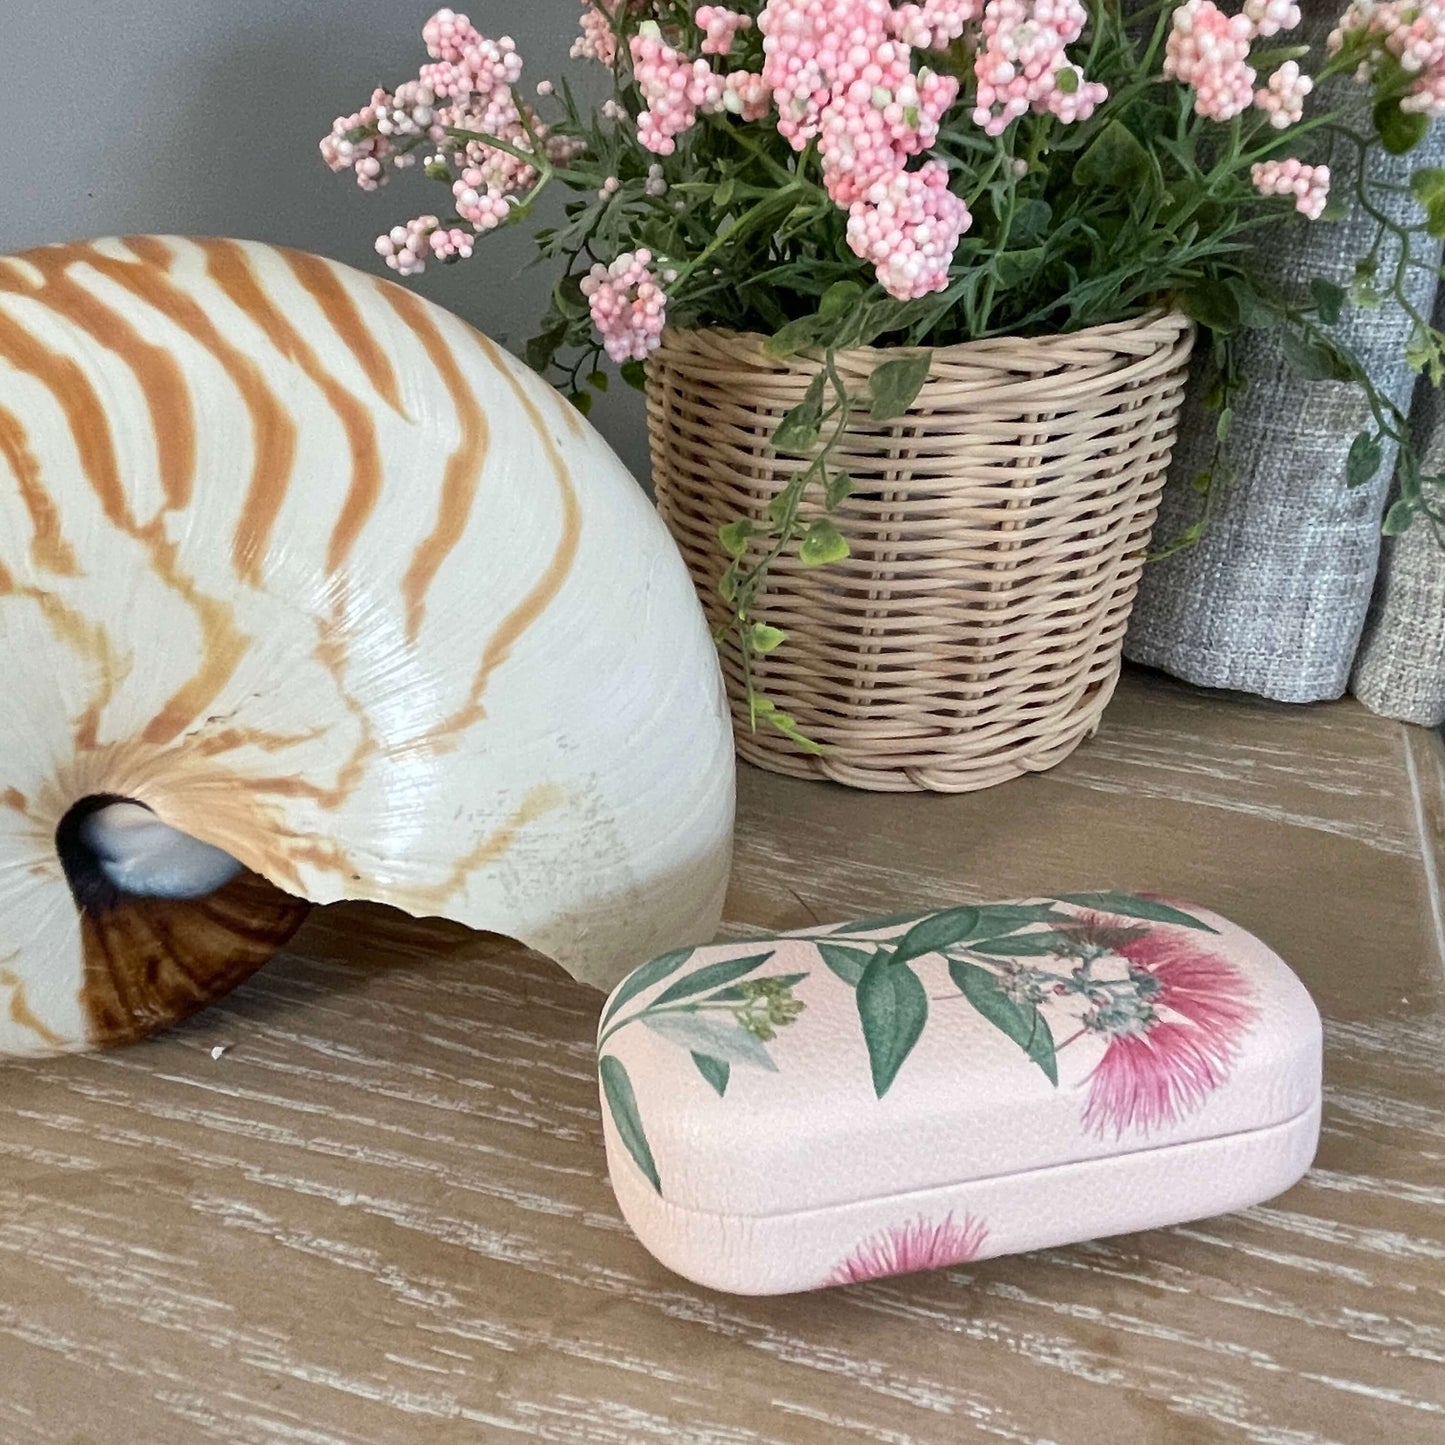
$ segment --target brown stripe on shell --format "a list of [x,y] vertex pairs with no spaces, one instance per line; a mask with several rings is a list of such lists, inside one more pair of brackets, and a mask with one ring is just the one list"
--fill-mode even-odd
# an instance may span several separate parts
[[401,584],[406,608],[406,633],[409,641],[416,642],[424,619],[427,591],[446,559],[459,543],[468,523],[488,451],[489,434],[486,416],[425,304],[406,291],[389,283],[379,283],[379,290],[405,325],[416,335],[446,387],[456,413],[461,435],[445,466],[436,522],[430,535],[419,544]]
[[[152,571],[194,611],[202,634],[202,659],[196,673],[169,698],[141,734],[145,742],[169,743],[198,717],[230,679],[251,641],[237,626],[230,606],[201,592],[178,565],[178,549],[165,533],[163,517],[142,524],[134,515],[120,474],[108,415],[91,380],[75,360],[53,352],[10,317],[0,311],[0,355],[47,386],[66,416],[83,469],[109,522],[146,548]],[[147,301],[151,287],[136,278],[155,275],[147,266],[114,259],[86,243],[31,252],[22,258],[47,275],[60,260],[80,260]],[[113,315],[103,302],[81,288],[76,294],[93,314],[94,325],[117,337],[103,318]],[[98,711],[92,706],[78,731],[77,746],[93,746]],[[195,303],[175,292],[188,308]]]
[[81,1000],[87,1018],[89,1042],[98,1046],[125,1043],[164,1028],[191,1014],[235,987],[270,959],[296,932],[311,907],[252,873],[244,873],[206,898],[186,901],[125,897],[117,906],[99,914],[81,913],[84,966]]
[[388,356],[362,316],[360,310],[331,263],[318,256],[282,248],[279,253],[299,282],[314,299],[338,336],[351,352],[372,386],[394,412],[409,420],[401,403],[396,374]]
[[63,534],[59,510],[43,483],[39,462],[30,448],[28,435],[19,418],[0,406],[0,456],[4,457],[15,477],[20,498],[30,518],[33,534],[30,549],[31,560],[37,568],[59,576],[78,576],[80,571],[72,549]]
[[118,261],[93,251],[86,252],[86,260],[179,327],[214,357],[238,391],[250,416],[254,450],[251,479],[232,541],[233,566],[240,579],[254,586],[261,585],[263,560],[289,488],[297,441],[296,423],[254,360],[225,338],[201,306],[166,274],[175,257],[163,243],[152,237],[130,237],[124,243],[143,264]]
[[93,263],[100,253],[84,242],[30,250],[16,259],[43,275],[42,287],[37,291],[27,287],[17,271],[0,265],[0,290],[30,294],[124,361],[136,378],[150,413],[160,482],[169,509],[182,509],[190,504],[196,469],[196,425],[191,393],[177,358],[168,349],[145,339],[134,326],[68,274],[74,263]]
[[48,1027],[31,1009],[25,996],[23,980],[11,970],[0,968],[0,988],[8,988],[10,992],[8,1012],[12,1021],[18,1026],[36,1035],[43,1044],[52,1049],[64,1049],[70,1042]]
[[557,481],[562,503],[562,531],[549,564],[518,604],[503,617],[487,644],[463,705],[428,733],[424,741],[443,743],[485,717],[482,699],[493,672],[507,660],[514,646],[556,597],[575,563],[581,532],[581,509],[572,475],[538,407],[511,370],[508,360],[487,337],[479,335],[478,340],[502,377],[506,380],[538,437]]
[[346,434],[351,457],[351,483],[331,535],[326,566],[333,576],[342,569],[362,528],[373,513],[381,493],[381,461],[375,425],[369,408],[338,382],[321,363],[312,346],[296,330],[261,285],[243,248],[229,240],[204,240],[198,242],[207,255],[207,272],[232,302],[256,324],[279,353],[297,365],[324,396]]
[[6,787],[0,794],[0,804],[23,815],[28,815],[29,808],[28,801],[23,793],[13,787]]

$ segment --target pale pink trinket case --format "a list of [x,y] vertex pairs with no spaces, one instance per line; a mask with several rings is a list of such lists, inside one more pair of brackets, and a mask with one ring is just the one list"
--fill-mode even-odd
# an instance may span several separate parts
[[617,987],[602,1013],[598,1050],[608,1162],[619,1206],[642,1243],[663,1263],[694,1282],[743,1295],[792,1292],[1149,1229],[1243,1208],[1284,1191],[1306,1172],[1318,1143],[1321,1091],[1321,1026],[1313,1001],[1290,969],[1256,937],[1205,910],[1115,892],[953,909],[679,951],[640,967]]

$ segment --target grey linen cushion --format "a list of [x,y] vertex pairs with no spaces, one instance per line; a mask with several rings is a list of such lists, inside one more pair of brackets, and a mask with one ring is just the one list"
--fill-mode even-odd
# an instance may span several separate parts
[[[1349,444],[1370,418],[1364,400],[1346,384],[1302,381],[1287,368],[1278,342],[1269,333],[1251,332],[1241,347],[1252,386],[1234,407],[1231,453],[1239,478],[1217,504],[1214,519],[1198,545],[1146,568],[1125,646],[1126,656],[1202,685],[1246,690],[1279,700],[1300,702],[1340,696],[1347,687],[1374,585],[1380,550],[1379,527],[1395,461],[1393,447],[1373,482],[1350,492],[1343,482]],[[1271,236],[1263,263],[1276,282],[1302,290],[1314,275],[1348,286],[1357,260],[1373,241],[1374,224],[1355,209],[1346,223],[1301,223]],[[1391,303],[1376,310],[1348,307],[1337,333],[1352,346],[1381,388],[1402,408],[1409,408],[1415,378],[1402,357],[1411,325],[1401,308]],[[1214,446],[1215,416],[1201,406],[1204,367],[1198,363],[1155,534],[1156,543],[1175,537],[1197,517],[1199,502],[1189,481],[1207,466]],[[1436,126],[1414,154],[1380,161],[1379,179],[1402,184],[1417,167],[1445,163],[1445,126]],[[1353,148],[1344,144],[1331,159],[1333,191],[1344,200],[1353,195]],[[1428,315],[1434,300],[1435,272],[1423,268],[1411,273],[1407,288],[1415,305]],[[1332,21],[1323,16],[1306,19],[1307,37],[1321,50]],[[1389,206],[1402,218],[1413,214],[1408,197],[1390,197]],[[1388,275],[1395,257],[1387,247],[1381,258],[1381,273]]]

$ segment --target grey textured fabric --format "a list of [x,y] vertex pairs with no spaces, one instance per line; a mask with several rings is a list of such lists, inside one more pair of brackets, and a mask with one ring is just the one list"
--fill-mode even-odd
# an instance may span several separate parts
[[[1124,649],[1127,656],[1202,685],[1245,690],[1288,702],[1338,697],[1347,687],[1376,577],[1380,545],[1379,526],[1396,458],[1388,454],[1374,482],[1350,492],[1343,483],[1345,459],[1353,438],[1369,419],[1365,403],[1351,387],[1336,383],[1305,383],[1287,369],[1278,342],[1256,331],[1242,345],[1251,390],[1235,404],[1230,450],[1239,478],[1219,502],[1207,533],[1195,547],[1147,567]],[[1266,266],[1280,284],[1303,288],[1314,275],[1347,285],[1374,236],[1374,223],[1354,210],[1344,224],[1301,223],[1271,237]],[[1394,304],[1374,311],[1348,308],[1337,334],[1355,350],[1383,390],[1408,409],[1415,378],[1402,359],[1410,323]],[[1199,515],[1190,480],[1209,464],[1216,418],[1201,406],[1198,380],[1188,402],[1155,537],[1162,541],[1177,535]],[[1383,159],[1378,178],[1400,184],[1419,166],[1445,164],[1445,126],[1436,125],[1424,144],[1408,157]],[[1353,194],[1352,147],[1342,145],[1332,159],[1334,193],[1344,198]],[[1435,272],[1421,269],[1408,282],[1414,304],[1428,315],[1434,302]],[[1306,19],[1307,39],[1320,48],[1332,22],[1322,15]],[[1399,215],[1410,215],[1411,201],[1399,197]],[[1393,267],[1394,257],[1386,252],[1380,270]]]
[[[1419,521],[1406,535],[1385,540],[1380,570],[1351,684],[1353,692],[1374,711],[1412,723],[1434,726],[1445,722],[1445,549],[1431,527]],[[1417,387],[1411,422],[1413,436],[1427,474],[1445,470],[1445,393],[1422,380]],[[1445,293],[1437,297],[1434,325],[1445,326]]]

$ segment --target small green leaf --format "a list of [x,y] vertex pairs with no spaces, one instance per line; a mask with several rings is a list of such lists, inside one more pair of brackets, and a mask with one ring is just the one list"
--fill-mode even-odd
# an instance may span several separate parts
[[588,416],[593,408],[593,397],[591,392],[572,392],[567,398],[581,415]]
[[1383,455],[1379,440],[1367,431],[1362,431],[1354,439],[1349,450],[1346,467],[1346,485],[1351,488],[1362,486],[1376,476],[1382,463]]
[[932,352],[891,358],[875,367],[869,378],[868,387],[871,403],[870,415],[874,421],[888,421],[904,415],[914,403],[927,379],[932,362]]
[[714,211],[720,214],[726,211],[733,200],[736,190],[736,178],[728,175],[714,190],[712,198],[712,204]]
[[646,391],[646,371],[644,362],[631,360],[622,364],[619,373],[623,381],[629,386],[638,391]]
[[886,952],[881,952],[868,964],[858,982],[855,997],[870,1062],[870,1068],[876,1096],[880,1098],[885,1095],[922,1033],[928,1014],[928,1000],[923,984],[907,965],[894,963]]
[[1126,893],[1108,891],[1085,893],[1058,896],[1058,901],[1083,909],[1179,925],[1210,933],[1218,933],[1215,929],[1189,914],[1162,902]]
[[995,937],[1038,922],[1053,922],[1070,917],[1051,902],[1015,904],[985,904],[974,907],[978,917],[971,937]]
[[966,941],[977,933],[980,917],[980,909],[970,906],[961,906],[930,915],[919,922],[905,934],[891,956],[893,962],[901,964],[932,953],[939,952],[954,944]]
[[746,553],[748,542],[753,533],[753,524],[747,519],[738,519],[720,527],[718,533],[720,543],[727,555],[736,559],[742,558]]
[[1021,251],[1036,248],[1047,239],[1053,212],[1049,203],[1043,199],[1035,198],[1024,201],[1017,208],[1010,223],[1004,250]]
[[598,369],[590,372],[587,378],[588,385],[598,392],[606,392],[609,384],[609,376],[605,371]]
[[807,316],[787,323],[764,342],[764,350],[771,358],[784,359],[816,343],[823,333],[823,324],[817,316]]
[[696,950],[691,947],[666,953],[642,965],[627,976],[618,988],[600,1020],[599,1029],[606,1026],[617,1014],[623,1006],[643,991],[675,973],[693,954]]
[[852,494],[855,488],[855,481],[846,471],[832,471],[825,477],[825,507],[830,513]]
[[729,1080],[731,1065],[726,1061],[693,1051],[691,1057],[699,1072],[720,1097],[725,1095]]
[[1074,185],[1081,191],[1108,191],[1127,192],[1138,187],[1147,179],[1151,171],[1148,154],[1143,145],[1120,120],[1114,119],[1106,124],[1075,165],[1073,172]]
[[655,1008],[704,993],[731,983],[754,971],[774,956],[774,949],[736,959],[724,960],[704,967],[680,979],[653,1000],[650,1007]]
[[821,298],[817,314],[821,321],[833,321],[845,315],[856,307],[862,296],[864,288],[859,282],[851,280],[843,280],[830,285]]
[[1398,99],[1386,98],[1377,103],[1372,114],[1376,131],[1386,151],[1393,155],[1403,155],[1414,149],[1424,137],[1428,129],[1429,118],[1421,112],[1406,112],[1401,109]]
[[579,320],[590,316],[590,303],[581,290],[581,276],[574,274],[560,278],[553,288],[552,299],[555,309],[561,316],[570,320]]
[[776,1073],[777,1067],[763,1043],[742,1027],[731,1014],[686,1011],[645,1015],[642,1021],[645,1028],[696,1053],[701,1053],[738,1065]]
[[624,1066],[615,1056],[608,1055],[599,1060],[599,1070],[604,1096],[619,1137],[631,1156],[658,1193],[662,1192],[659,1174],[641,1122],[634,1089]]
[[1316,381],[1328,380],[1345,381],[1352,380],[1356,373],[1355,368],[1340,349],[1324,339],[1302,336],[1292,331],[1281,331],[1281,342],[1285,357],[1294,371],[1305,380]]
[[826,565],[845,559],[850,555],[850,548],[846,540],[832,521],[825,518],[812,522],[804,536],[799,548],[799,557],[803,564],[810,567]]
[[787,632],[764,623],[759,622],[753,624],[750,634],[750,643],[754,652],[765,655],[774,651],[786,640]]
[[856,987],[866,968],[875,956],[874,952],[850,946],[819,942],[815,945],[826,966],[841,980],[852,987]]
[[802,456],[816,446],[819,436],[823,398],[826,376],[821,370],[813,378],[802,401],[785,414],[773,433],[772,444],[775,450]]
[[1218,442],[1223,443],[1227,441],[1232,427],[1233,415],[1232,408],[1226,406],[1220,413],[1216,422],[1216,438]]
[[1383,535],[1392,537],[1403,534],[1413,525],[1418,509],[1411,503],[1401,498],[1392,503],[1384,519],[1382,526]]
[[1309,285],[1319,319],[1325,324],[1332,326],[1338,323],[1347,297],[1346,291],[1338,285],[1316,277]]
[[963,961],[949,961],[949,973],[954,982],[978,1013],[1021,1047],[1032,1061],[1038,1065],[1053,1085],[1058,1085],[1056,1050],[1049,1024],[1036,1007],[1013,1000],[1003,991],[993,973],[982,967]]
[[1445,168],[1433,167],[1424,167],[1414,171],[1410,179],[1410,189],[1418,201],[1427,206],[1438,197],[1445,196]]
[[1186,314],[1218,335],[1227,336],[1235,334],[1241,327],[1241,314],[1238,299],[1232,291],[1222,286],[1208,286],[1182,293],[1179,298],[1180,304]]

